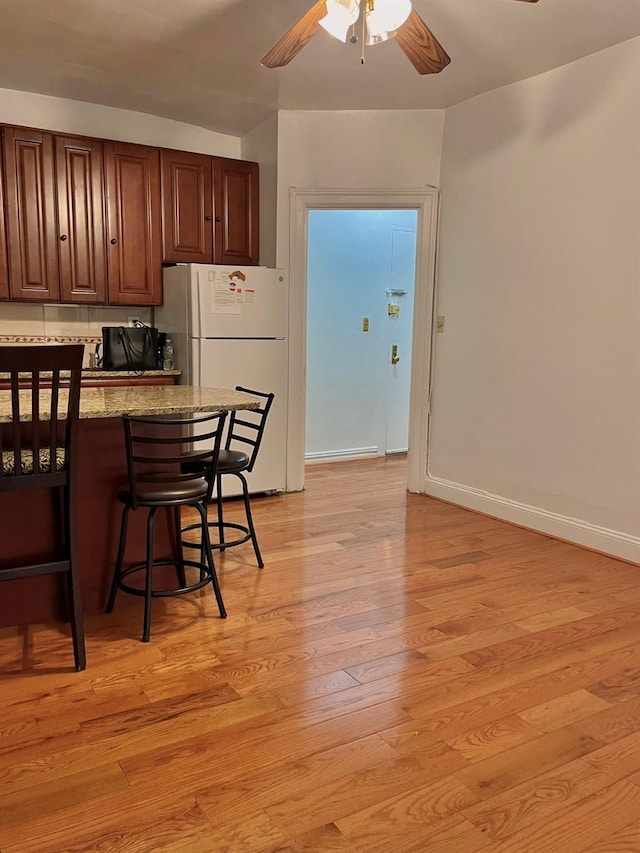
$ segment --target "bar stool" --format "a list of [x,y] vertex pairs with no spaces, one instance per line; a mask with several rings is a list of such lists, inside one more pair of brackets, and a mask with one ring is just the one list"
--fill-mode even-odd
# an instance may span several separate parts
[[76,504],[77,446],[81,373],[84,345],[60,346],[0,346],[0,372],[10,373],[10,393],[11,403],[11,424],[0,424],[0,493],[28,490],[53,490],[60,503],[59,523],[62,541],[58,558],[45,563],[0,568],[0,581],[61,572],[65,576],[75,664],[75,670],[80,671],[87,668],[78,569]]
[[[212,495],[227,412],[186,418],[143,417],[123,416],[128,482],[118,490],[117,498],[123,505],[118,553],[106,613],[112,613],[118,589],[145,598],[142,642],[149,642],[151,622],[151,602],[153,598],[181,595],[196,591],[212,583],[221,618],[227,618],[215,568],[207,523],[206,507]],[[129,511],[147,509],[146,561],[123,569]],[[181,506],[193,506],[200,514],[200,527],[202,540],[200,561],[184,559],[180,531],[180,510]],[[168,559],[154,560],[154,524],[157,510],[164,507],[172,510],[176,536],[176,555]],[[169,589],[156,589],[153,584],[154,569],[163,566],[175,566],[179,586]],[[188,448],[196,464],[195,471],[185,471],[180,467]],[[126,579],[138,572],[144,572],[144,588],[129,585]],[[198,579],[187,584],[186,567],[198,568]]]
[[[220,452],[216,477],[217,520],[208,522],[210,528],[217,528],[219,541],[212,543],[212,548],[222,550],[239,545],[251,540],[259,568],[263,568],[264,564],[260,551],[251,511],[248,483],[244,474],[252,472],[258,456],[267,420],[275,395],[242,387],[236,385],[235,390],[248,393],[263,400],[262,406],[256,409],[231,413],[225,446]],[[246,523],[242,524],[224,521],[223,508],[222,479],[226,475],[234,475],[240,480],[245,511]],[[188,454],[190,458],[182,466],[184,471],[197,471],[199,463]],[[225,537],[225,530],[238,530],[242,535],[229,541]],[[191,524],[182,528],[182,533],[195,529],[198,525]],[[183,547],[200,547],[191,542],[183,540]],[[240,449],[237,445],[244,445],[251,448],[250,453]]]

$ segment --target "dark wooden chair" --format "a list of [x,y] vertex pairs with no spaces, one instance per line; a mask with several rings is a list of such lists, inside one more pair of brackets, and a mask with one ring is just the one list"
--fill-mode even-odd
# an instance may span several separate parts
[[37,501],[37,490],[55,490],[60,499],[61,553],[49,562],[27,565],[1,567],[2,551],[0,545],[0,581],[54,573],[64,574],[67,584],[67,594],[76,670],[86,669],[86,659],[77,557],[76,487],[77,469],[77,443],[81,374],[84,345],[67,345],[62,346],[0,346],[0,373],[10,373],[10,390],[0,392],[5,399],[10,400],[11,422],[0,424],[0,493],[33,490]]
[[[119,489],[116,497],[123,505],[120,539],[113,579],[106,612],[112,612],[118,590],[145,598],[142,642],[149,642],[151,622],[151,602],[154,597],[176,596],[196,591],[211,582],[222,619],[227,617],[216,573],[207,524],[207,506],[212,497],[227,411],[211,414],[181,418],[123,416],[128,475],[128,482]],[[123,568],[129,511],[147,509],[147,542],[145,563]],[[154,523],[157,510],[164,507],[172,510],[176,535],[176,554],[169,559],[154,559]],[[181,542],[180,511],[181,506],[193,506],[200,516],[201,541],[201,561],[185,560]],[[154,587],[154,571],[161,566],[175,566],[178,586],[169,588]],[[196,463],[192,471],[183,471],[181,464],[188,450]],[[129,576],[144,571],[144,587],[134,586],[128,582]],[[185,568],[197,568],[197,580],[187,584]]]
[[[220,452],[217,469],[216,486],[217,520],[209,522],[209,527],[218,529],[218,541],[212,544],[212,548],[223,550],[251,541],[259,568],[263,568],[264,564],[259,547],[251,510],[249,490],[245,473],[250,473],[254,468],[260,448],[267,420],[275,395],[238,386],[234,390],[245,392],[262,399],[262,406],[252,410],[232,411],[224,448]],[[225,475],[235,475],[241,484],[246,520],[246,524],[241,524],[225,521],[223,513],[223,493],[222,480]],[[183,464],[183,471],[197,469],[198,463],[190,458]],[[239,531],[241,535],[229,540],[224,533],[229,530]],[[196,525],[190,525],[183,528],[183,533],[192,530]],[[184,546],[193,547],[192,543],[184,541]]]

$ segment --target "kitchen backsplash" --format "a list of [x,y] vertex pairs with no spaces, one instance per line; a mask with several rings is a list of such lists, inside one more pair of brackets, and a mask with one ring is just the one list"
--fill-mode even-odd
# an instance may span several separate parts
[[97,342],[101,341],[103,326],[128,325],[130,317],[136,317],[145,323],[151,323],[151,308],[93,307],[85,306],[35,305],[11,303],[0,303],[0,344],[19,343],[52,343],[78,342],[85,344],[85,353],[84,366],[88,367]]

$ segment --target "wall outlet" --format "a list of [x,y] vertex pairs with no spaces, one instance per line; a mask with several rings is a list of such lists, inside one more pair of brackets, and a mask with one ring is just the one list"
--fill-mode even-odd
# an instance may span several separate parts
[[133,327],[137,325],[142,322],[138,316],[129,316],[128,319],[128,323],[130,327]]

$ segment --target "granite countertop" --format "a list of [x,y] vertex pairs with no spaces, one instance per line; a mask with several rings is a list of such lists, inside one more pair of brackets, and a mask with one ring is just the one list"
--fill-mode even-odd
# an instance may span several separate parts
[[[138,416],[184,414],[222,410],[253,409],[260,407],[260,399],[249,394],[228,389],[219,389],[180,385],[154,386],[129,386],[110,388],[82,388],[80,400],[80,419],[118,418],[125,414]],[[11,391],[0,391],[0,422],[11,422]],[[21,407],[21,420],[29,421],[31,416],[30,391],[20,392],[25,407]],[[44,411],[49,391],[41,390]],[[62,391],[61,403],[66,392]]]

